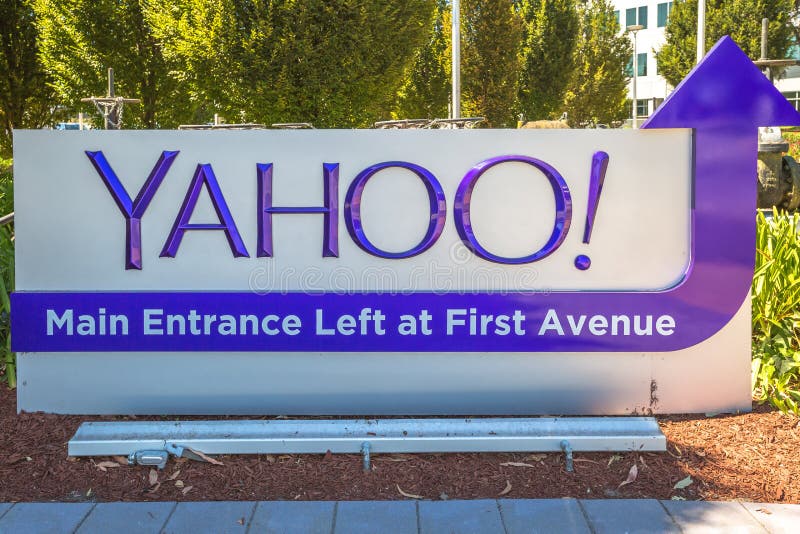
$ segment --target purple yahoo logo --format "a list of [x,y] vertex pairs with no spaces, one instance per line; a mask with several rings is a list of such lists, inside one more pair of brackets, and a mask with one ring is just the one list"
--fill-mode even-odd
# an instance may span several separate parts
[[[457,231],[465,246],[479,257],[489,261],[504,264],[524,264],[538,261],[553,253],[563,242],[570,228],[572,215],[572,197],[567,183],[558,171],[544,161],[524,155],[507,155],[487,159],[475,165],[463,177],[455,195],[454,218]],[[343,215],[349,235],[362,250],[376,257],[391,259],[409,258],[425,252],[435,244],[444,230],[447,208],[445,193],[438,179],[426,168],[410,162],[391,161],[374,164],[360,172],[349,186],[344,203]],[[492,167],[509,162],[525,163],[541,172],[551,185],[555,200],[556,215],[552,234],[544,246],[528,256],[509,258],[491,253],[477,238],[472,228],[470,206],[473,190],[481,176]],[[388,168],[401,168],[413,172],[423,183],[428,193],[430,219],[425,236],[411,249],[400,252],[388,252],[377,247],[366,237],[361,216],[362,196],[367,183],[377,173]],[[186,232],[194,230],[217,230],[225,232],[233,257],[250,257],[238,230],[211,164],[198,164],[181,207],[161,252],[160,257],[175,257]],[[323,214],[323,257],[338,257],[338,201],[339,163],[323,163],[324,198],[322,207],[275,207],[272,200],[273,163],[257,163],[258,232],[257,257],[273,257],[272,217],[279,214]],[[141,218],[179,151],[164,151],[134,202],[130,197],[101,151],[86,152],[126,219],[126,269],[142,269]],[[589,207],[584,238],[588,244],[609,158],[606,153],[601,151],[594,154],[591,166]],[[216,211],[218,223],[189,223],[204,186]],[[576,267],[583,270],[589,268],[590,260],[585,255],[576,258]]]

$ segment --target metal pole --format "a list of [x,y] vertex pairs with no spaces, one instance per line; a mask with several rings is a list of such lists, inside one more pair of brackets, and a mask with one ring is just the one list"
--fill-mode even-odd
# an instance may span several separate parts
[[[767,51],[768,45],[768,28],[769,18],[762,18],[761,39],[761,55],[760,60],[764,61],[768,59]],[[770,81],[773,82],[772,74],[772,70],[768,65],[765,69],[765,74]]]
[[133,455],[133,460],[149,457],[148,464],[163,463],[165,457],[158,451],[166,451],[181,457],[188,448],[208,454],[241,454],[292,453],[315,454],[362,453],[365,468],[370,455],[388,453],[487,452],[516,452],[559,451],[570,452],[631,450],[638,451],[665,451],[666,440],[655,419],[651,417],[569,417],[563,418],[543,417],[539,418],[483,418],[461,419],[450,418],[357,420],[351,419],[327,420],[295,420],[127,421],[83,423],[68,444],[68,455],[73,456]]
[[[108,115],[105,118],[105,129],[117,129],[117,112],[116,105],[110,108]],[[114,73],[113,68],[108,68],[108,83],[107,98],[115,98],[114,79]]]
[[451,37],[452,47],[452,91],[451,118],[460,118],[461,111],[460,102],[461,91],[460,84],[460,4],[459,0],[452,0],[452,33]]
[[631,110],[632,118],[632,128],[637,129],[637,87],[638,65],[638,58],[636,45],[637,33],[639,30],[644,29],[643,25],[635,24],[637,25],[631,25],[626,28],[628,32],[632,33],[633,37],[633,47],[632,70],[632,96],[632,112]]
[[632,128],[635,129],[638,127],[637,120],[637,83],[638,69],[637,42],[637,31],[633,30],[633,58],[632,65],[633,69],[632,82]]
[[698,0],[698,17],[697,40],[697,64],[701,61],[705,54],[705,0]]

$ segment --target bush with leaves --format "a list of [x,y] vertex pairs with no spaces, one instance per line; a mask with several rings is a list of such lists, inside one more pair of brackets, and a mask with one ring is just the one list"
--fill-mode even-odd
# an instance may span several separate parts
[[800,215],[780,213],[776,210],[771,219],[767,219],[762,212],[758,214],[756,264],[752,290],[752,314],[753,336],[752,381],[753,396],[759,401],[770,403],[784,412],[800,413],[800,329],[800,234],[797,230]]
[[571,84],[566,93],[565,107],[570,125],[576,127],[601,123],[608,124],[625,120],[630,110],[627,104],[627,86],[629,78],[624,69],[632,53],[632,47],[629,36],[620,33],[613,6],[609,0],[596,0],[578,7],[581,30],[578,37],[576,67]]
[[[792,43],[794,28],[792,20],[794,0],[709,0],[706,4],[705,48],[707,52],[724,34],[732,37],[748,56],[754,60],[760,57],[761,45],[761,22],[764,17],[769,19],[767,56],[771,59],[784,59]],[[698,2],[693,0],[674,0],[665,31],[665,43],[656,54],[659,74],[665,78],[670,85],[676,86],[689,72],[695,66],[697,43],[697,10]]]
[[521,66],[518,95],[518,111],[525,120],[557,119],[564,110],[564,102],[576,65],[576,51],[580,29],[580,20],[575,0],[521,0],[517,3],[524,21],[522,45],[520,55]]
[[[13,232],[13,225],[0,226],[0,382],[5,380],[11,388],[15,386],[15,361],[14,356],[10,349],[10,303],[9,296],[14,287],[14,244],[12,240]],[[10,161],[0,160],[0,217],[13,211],[13,182]]]

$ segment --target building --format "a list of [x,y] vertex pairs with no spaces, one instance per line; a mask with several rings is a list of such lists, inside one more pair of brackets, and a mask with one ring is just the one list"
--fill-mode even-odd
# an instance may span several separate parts
[[[672,6],[672,1],[652,0],[614,0],[615,13],[620,26],[620,31],[625,32],[627,27],[634,25],[643,25],[643,29],[637,32],[636,42],[638,70],[636,74],[637,88],[637,115],[640,120],[651,115],[673,88],[668,83],[658,72],[657,63],[654,51],[658,51],[665,41],[665,30]],[[775,81],[776,85],[789,100],[800,110],[800,67],[790,67]],[[790,52],[790,56],[800,60],[800,46],[794,45]],[[632,98],[632,83],[628,84],[628,99]]]
[[[636,74],[637,90],[637,116],[641,119],[648,117],[663,100],[672,88],[663,77],[658,74],[657,64],[654,50],[658,50],[665,43],[665,29],[672,5],[672,1],[648,0],[614,0],[615,11],[622,33],[628,27],[634,25],[640,25],[644,28],[636,33],[637,70]],[[632,98],[631,83],[628,84],[628,98]]]
[[[787,68],[775,83],[787,99],[794,104],[795,108],[800,112],[800,66],[793,66]],[[800,46],[794,45],[790,51],[790,57],[800,60]]]

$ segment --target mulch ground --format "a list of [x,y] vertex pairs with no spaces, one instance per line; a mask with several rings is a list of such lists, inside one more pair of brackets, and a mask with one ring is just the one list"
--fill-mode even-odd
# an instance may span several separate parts
[[695,415],[659,417],[659,423],[668,440],[667,453],[580,453],[575,455],[575,472],[567,473],[562,454],[465,454],[375,455],[372,472],[362,473],[360,455],[297,455],[221,456],[222,466],[171,458],[165,470],[157,472],[146,467],[126,467],[123,458],[68,459],[65,445],[82,421],[116,420],[110,417],[82,417],[16,413],[15,393],[0,384],[0,502],[32,501],[259,500],[338,500],[423,498],[428,499],[524,498],[647,498],[699,500],[745,500],[761,502],[800,503],[800,420],[764,407],[754,406],[754,413],[708,417]]

